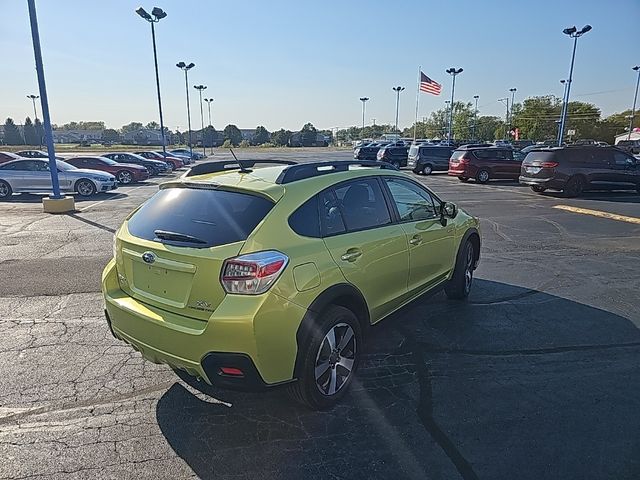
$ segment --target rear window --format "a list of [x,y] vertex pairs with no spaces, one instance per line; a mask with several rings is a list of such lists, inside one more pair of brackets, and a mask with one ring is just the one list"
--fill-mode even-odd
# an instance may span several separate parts
[[142,206],[131,218],[128,223],[129,232],[138,238],[186,247],[201,248],[213,247],[245,240],[274,205],[270,200],[250,194],[217,190],[186,188],[167,188],[161,190]]
[[531,151],[526,155],[525,160],[528,163],[536,161],[541,162],[552,161],[556,161],[557,157],[556,152],[546,151],[537,151],[533,150],[535,151]]
[[414,156],[418,153],[419,147],[418,145],[412,145],[409,150],[409,154],[410,156]]
[[463,158],[466,152],[467,151],[459,150],[455,150],[451,156],[452,161],[453,160],[459,160]]

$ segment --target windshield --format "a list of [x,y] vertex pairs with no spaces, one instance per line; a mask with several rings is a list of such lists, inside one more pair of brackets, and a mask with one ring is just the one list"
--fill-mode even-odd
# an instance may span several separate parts
[[76,167],[65,162],[60,160],[56,160],[57,169],[60,171],[66,171],[77,170],[77,167]]

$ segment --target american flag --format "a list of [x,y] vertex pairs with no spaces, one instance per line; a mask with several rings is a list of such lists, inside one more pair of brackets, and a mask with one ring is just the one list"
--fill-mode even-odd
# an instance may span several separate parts
[[428,93],[435,95],[440,95],[442,86],[430,78],[421,71],[420,74],[420,91]]

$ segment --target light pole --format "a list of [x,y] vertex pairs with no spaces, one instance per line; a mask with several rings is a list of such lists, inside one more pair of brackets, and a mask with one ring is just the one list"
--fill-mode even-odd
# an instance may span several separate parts
[[212,98],[204,98],[204,100],[207,104],[208,110],[208,116],[209,126],[212,126],[211,119],[211,103],[215,100]]
[[201,121],[201,131],[203,150],[203,154],[206,158],[206,148],[204,138],[204,121],[203,112],[202,95],[202,91],[206,89],[208,87],[207,86],[200,84],[202,85],[194,85],[194,88],[198,90],[199,92],[200,101]]
[[473,140],[476,140],[476,129],[477,125],[478,103],[479,95],[474,95],[473,97],[475,101],[474,116],[473,136]]
[[185,64],[185,62],[180,62],[175,65],[179,68],[184,71],[185,77],[186,98],[188,119],[188,133],[189,143],[190,157],[193,161],[192,138],[191,128],[190,113],[190,105],[188,83],[188,71],[196,65],[193,63]]
[[362,131],[361,138],[364,138],[365,118],[365,106],[366,102],[370,99],[367,97],[360,97],[359,99],[362,103]]
[[164,129],[162,108],[160,87],[157,56],[154,24],[167,16],[166,12],[155,6],[150,14],[140,7],[135,11],[139,16],[148,21],[151,25],[152,39],[154,58],[157,91],[161,134],[163,156],[166,156],[166,142]]
[[448,141],[449,144],[451,144],[452,140],[453,114],[454,104],[455,80],[457,75],[463,72],[463,68],[457,68],[451,67],[445,71],[452,76],[452,85],[451,102],[451,106],[449,118]]
[[504,140],[508,139],[507,138],[507,127],[509,116],[509,98],[508,97],[504,98],[498,99],[498,101],[506,105],[505,123],[504,136]]
[[562,116],[560,125],[560,129],[558,141],[558,146],[561,146],[563,140],[567,114],[568,110],[568,105],[570,94],[576,49],[577,45],[577,40],[578,38],[592,29],[591,25],[585,25],[579,32],[575,26],[563,29],[563,33],[574,39],[574,42],[570,67],[569,76],[567,83],[566,92],[564,102],[564,107],[562,111]]
[[514,102],[515,92],[518,90],[514,87],[515,88],[510,88],[509,90],[511,93],[511,105],[509,114],[509,118],[508,122],[509,126],[509,136],[511,135],[511,131],[513,120],[513,112]]
[[399,108],[399,98],[400,92],[404,90],[406,88],[404,87],[399,86],[391,88],[396,92],[396,107],[395,128],[395,132],[397,135],[398,130],[398,126]]
[[563,86],[563,102],[561,107],[560,118],[555,122],[558,124],[558,128],[557,139],[558,145],[562,145],[562,139],[561,135],[560,126],[561,120],[564,114],[565,104],[564,99],[566,98],[566,94],[568,82],[564,79],[560,80],[560,82]]
[[[41,98],[37,95],[36,95],[30,94],[32,95],[27,95],[27,98],[31,99],[33,104],[34,114],[34,124],[36,123],[38,119],[35,101],[36,99]],[[41,150],[42,146],[42,136],[38,134],[39,147]],[[36,133],[38,133],[37,131],[36,129]]]
[[640,84],[640,66],[634,66],[632,69],[637,72],[637,79],[635,91],[633,104],[630,122],[629,127],[628,140],[630,140],[633,127],[634,120],[635,114],[636,104],[638,93],[638,88]]

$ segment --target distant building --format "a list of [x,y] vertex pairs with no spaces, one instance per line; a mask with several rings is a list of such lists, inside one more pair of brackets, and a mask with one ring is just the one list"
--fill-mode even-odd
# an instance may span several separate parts
[[84,141],[100,141],[102,137],[102,130],[65,130],[57,129],[53,131],[53,142],[62,144],[67,143],[78,143]]
[[[122,135],[122,140],[125,144],[148,145],[162,145],[162,137],[161,132],[157,129],[150,129],[144,128],[137,130],[128,132]],[[164,138],[167,144],[171,143],[171,138]]]
[[635,128],[631,133],[629,137],[629,133],[626,133],[615,136],[615,140],[614,144],[616,144],[617,145],[620,141],[625,140],[640,140],[640,130],[639,128]]

